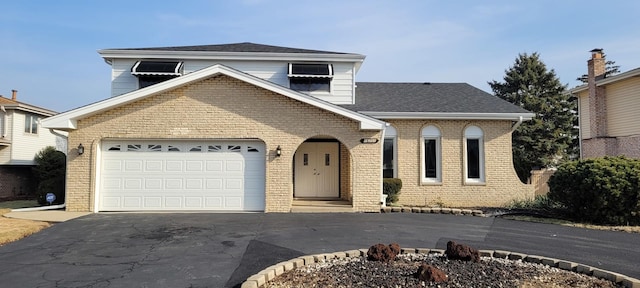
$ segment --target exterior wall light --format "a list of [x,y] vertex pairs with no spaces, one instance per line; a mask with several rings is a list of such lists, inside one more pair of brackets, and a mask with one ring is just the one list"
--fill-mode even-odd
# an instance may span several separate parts
[[82,155],[84,153],[84,149],[85,149],[83,145],[82,146],[81,142],[77,148],[77,151],[78,155]]
[[282,153],[282,151],[280,145],[278,145],[275,151],[276,157],[280,157]]

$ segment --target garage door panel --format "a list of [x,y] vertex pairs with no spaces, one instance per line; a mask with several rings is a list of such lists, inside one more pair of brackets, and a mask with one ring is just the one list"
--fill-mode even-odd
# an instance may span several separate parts
[[203,185],[203,180],[201,179],[186,179],[186,183],[185,188],[188,189],[194,189],[201,190],[204,188]]
[[125,160],[124,171],[129,172],[142,172],[143,162],[142,160]]
[[142,188],[142,184],[143,180],[139,178],[135,178],[131,179],[124,179],[124,185],[123,189],[126,190],[141,190]]
[[204,170],[204,161],[186,161],[186,171],[193,172],[200,172]]
[[179,160],[167,160],[166,163],[166,171],[169,172],[181,172],[182,170],[183,165],[183,161]]
[[106,160],[105,162],[104,160],[103,169],[105,171],[122,171],[122,161],[120,160]]
[[162,189],[163,185],[162,187],[163,179],[161,178],[145,178],[145,190],[157,190]]
[[162,197],[144,197],[144,207],[147,208],[161,208],[162,206]]
[[182,197],[165,197],[165,207],[171,209],[177,209],[182,207]]
[[145,172],[162,172],[163,170],[163,162],[165,161],[159,160],[146,160],[145,163]]
[[105,141],[102,151],[99,210],[105,211],[152,210],[243,210],[259,211],[264,210],[265,165],[264,144],[256,142],[202,143],[187,141],[180,141],[124,140],[122,141]]
[[165,179],[165,184],[164,188],[168,190],[179,190],[183,189],[183,179]]
[[142,208],[142,197],[138,196],[132,196],[128,197],[124,197],[123,202],[123,207],[128,208],[134,208],[138,209]]

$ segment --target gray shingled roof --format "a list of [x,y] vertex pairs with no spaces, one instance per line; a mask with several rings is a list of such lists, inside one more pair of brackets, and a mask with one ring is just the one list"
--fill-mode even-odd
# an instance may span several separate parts
[[341,105],[342,107],[359,112],[422,112],[467,113],[531,113],[524,109],[465,83],[389,83],[367,82],[357,82],[355,105]]
[[[137,48],[132,48],[112,49],[115,50],[144,50],[167,51],[190,51],[213,52],[235,52],[280,53],[298,53],[321,54],[351,54],[353,53],[348,53],[325,51],[294,48],[259,44],[247,42],[241,43],[222,44],[214,45],[183,46],[165,47]],[[111,48],[106,50],[112,50]]]

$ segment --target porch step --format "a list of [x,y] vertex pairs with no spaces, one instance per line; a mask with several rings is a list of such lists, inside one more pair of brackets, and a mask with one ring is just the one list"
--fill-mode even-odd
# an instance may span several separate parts
[[292,204],[291,213],[349,213],[353,212],[353,208],[350,202],[341,200],[315,200],[295,199]]

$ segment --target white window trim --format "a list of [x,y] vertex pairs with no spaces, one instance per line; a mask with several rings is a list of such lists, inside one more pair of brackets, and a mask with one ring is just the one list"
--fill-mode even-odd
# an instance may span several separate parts
[[[442,135],[441,130],[437,127],[433,125],[425,126],[421,131],[421,141],[420,145],[421,151],[420,164],[421,184],[442,184],[442,148],[441,141]],[[436,140],[436,178],[426,177],[426,172],[425,159],[426,155],[425,146],[425,140]]]
[[[393,159],[392,163],[393,167],[393,178],[398,178],[398,152],[397,131],[395,127],[389,126],[386,128],[384,140],[391,139],[392,139],[393,143]],[[383,141],[383,145],[384,147],[384,143]]]
[[[463,170],[464,180],[465,184],[472,185],[484,185],[486,180],[485,179],[485,164],[484,139],[484,133],[480,127],[476,126],[469,126],[465,128],[463,140]],[[479,149],[479,170],[480,178],[468,178],[468,167],[467,140],[469,139],[478,139]]]

